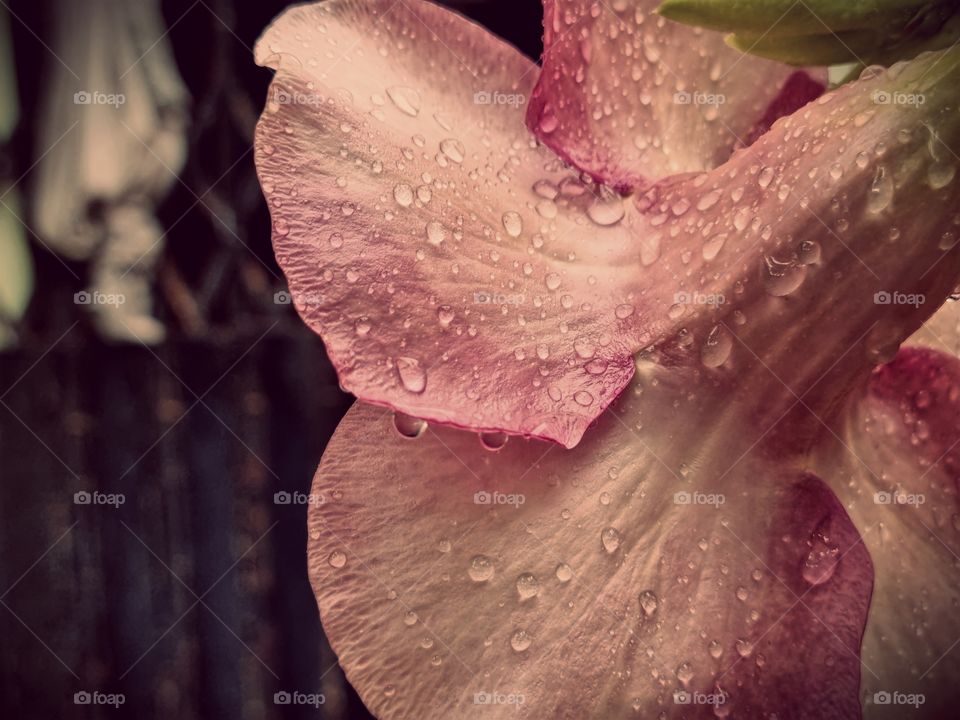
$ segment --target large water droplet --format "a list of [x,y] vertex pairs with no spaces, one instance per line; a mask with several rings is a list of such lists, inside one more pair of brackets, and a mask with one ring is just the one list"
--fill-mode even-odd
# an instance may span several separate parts
[[592,202],[587,211],[588,217],[596,224],[602,226],[610,226],[616,224],[624,217],[625,209],[621,196],[605,188],[602,188],[599,196]]
[[522,232],[522,218],[516,211],[508,211],[503,214],[502,219],[502,223],[505,230],[509,236],[514,238],[519,237]]
[[875,214],[881,213],[889,207],[893,199],[894,191],[893,179],[884,166],[878,166],[872,183],[868,193],[866,207],[868,212]]
[[838,546],[832,543],[824,532],[818,529],[811,536],[807,543],[810,549],[803,563],[802,570],[802,575],[805,581],[814,586],[824,584],[834,575],[840,559]]
[[518,628],[511,636],[510,642],[512,649],[516,652],[522,652],[526,650],[530,647],[532,640],[526,631]]
[[394,197],[397,203],[403,207],[409,207],[413,201],[413,190],[409,185],[401,183],[396,185],[394,188]]
[[619,531],[612,527],[606,527],[601,534],[601,542],[604,549],[609,555],[617,551],[620,546],[622,541],[622,537]]
[[573,575],[572,569],[565,563],[561,563],[557,565],[555,572],[558,581],[562,583],[567,583],[572,579]]
[[425,388],[427,380],[426,372],[420,365],[419,361],[415,359],[407,357],[398,357],[395,364],[402,385],[407,391],[418,394],[423,392]]
[[436,221],[432,221],[427,224],[426,229],[427,239],[430,244],[437,246],[444,242],[447,236],[447,231],[441,223]]
[[733,345],[733,339],[729,331],[722,325],[719,324],[714,326],[708,335],[701,349],[701,361],[707,367],[715,368],[720,366],[727,361],[731,353]]
[[469,577],[476,582],[485,582],[490,580],[494,575],[494,566],[493,562],[489,557],[482,555],[476,555],[471,559],[468,571]]
[[639,598],[640,607],[646,617],[650,617],[654,615],[658,609],[659,601],[655,593],[651,590],[646,590],[640,593]]
[[346,564],[347,558],[346,554],[339,550],[337,551],[333,551],[328,557],[328,564],[335,569],[343,568]]
[[483,446],[487,449],[493,451],[499,450],[505,446],[509,439],[509,436],[503,432],[485,432],[480,434],[480,439]]
[[463,162],[465,154],[465,149],[463,145],[458,139],[451,138],[440,141],[440,150],[449,159],[459,164]]
[[783,297],[791,294],[801,286],[805,278],[807,267],[801,264],[792,256],[783,259],[772,256],[764,256],[764,274],[763,278],[764,286],[768,294],[777,297]]
[[418,418],[399,412],[394,412],[394,425],[398,432],[404,437],[413,439],[421,436],[428,426],[425,420]]
[[387,95],[397,108],[407,115],[414,117],[418,115],[421,103],[419,93],[412,88],[400,86],[395,86],[386,89]]
[[540,584],[536,577],[531,573],[523,573],[517,578],[516,585],[518,594],[521,600],[527,600],[537,596],[540,591]]

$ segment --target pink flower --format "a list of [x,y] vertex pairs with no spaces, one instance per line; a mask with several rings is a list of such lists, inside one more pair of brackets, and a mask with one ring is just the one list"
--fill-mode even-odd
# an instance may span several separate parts
[[[334,1],[289,9],[257,44],[257,61],[277,71],[256,138],[257,166],[273,217],[275,248],[300,315],[322,336],[345,388],[359,397],[325,453],[313,490],[326,500],[310,514],[310,568],[325,628],[350,681],[379,718],[617,718],[621,717],[852,718],[908,703],[919,716],[941,717],[958,699],[950,679],[960,668],[957,592],[960,359],[928,348],[898,349],[956,288],[960,49],[928,54],[820,95],[823,78],[730,51],[721,36],[665,22],[649,0],[546,1],[544,68],[455,13],[415,0]],[[926,330],[942,336],[956,314]],[[883,102],[899,95],[925,98],[922,103]]]

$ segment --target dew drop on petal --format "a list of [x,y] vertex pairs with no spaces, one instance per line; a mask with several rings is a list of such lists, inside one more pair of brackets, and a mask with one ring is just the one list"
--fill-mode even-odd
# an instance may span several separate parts
[[655,593],[651,590],[645,590],[639,594],[639,603],[645,617],[652,617],[656,612],[659,605],[659,601]]
[[514,238],[519,237],[522,232],[523,225],[521,216],[516,211],[508,211],[503,214],[501,219],[504,228],[508,235]]
[[425,390],[427,379],[426,373],[420,365],[419,361],[415,359],[407,357],[400,357],[396,359],[396,367],[401,383],[406,390],[412,393],[419,394]]
[[601,543],[605,551],[609,554],[613,554],[620,547],[622,539],[621,535],[618,530],[612,527],[606,527],[601,533]]
[[559,563],[555,570],[555,574],[559,582],[566,583],[572,579],[573,573],[569,565],[565,563]]
[[489,557],[482,555],[476,555],[471,559],[468,571],[469,577],[476,582],[485,582],[490,580],[494,575],[494,566],[493,562]]
[[540,591],[540,584],[536,577],[531,573],[523,573],[517,578],[516,585],[518,594],[521,600],[527,600],[536,597]]
[[347,558],[346,554],[341,551],[333,551],[328,557],[328,564],[335,569],[343,568],[346,564]]
[[420,100],[419,93],[415,90],[407,87],[399,86],[395,86],[386,89],[386,93],[395,106],[404,113],[413,117],[417,116],[420,110]]
[[447,231],[440,222],[432,221],[426,225],[426,233],[428,242],[434,246],[438,246],[443,243],[447,236]]
[[427,421],[396,411],[394,413],[394,426],[401,436],[412,439],[420,437],[427,428]]
[[726,362],[732,352],[733,340],[729,331],[722,325],[714,325],[701,348],[701,360],[705,367],[715,368],[721,366]]
[[518,629],[511,636],[510,642],[512,649],[516,652],[522,652],[526,650],[530,647],[532,640],[526,631],[522,629]]
[[484,448],[493,451],[499,450],[505,446],[509,439],[509,436],[503,432],[485,432],[480,434],[480,439]]

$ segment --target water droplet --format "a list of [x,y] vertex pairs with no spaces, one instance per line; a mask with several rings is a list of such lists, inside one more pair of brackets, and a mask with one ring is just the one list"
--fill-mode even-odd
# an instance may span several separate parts
[[730,356],[733,345],[733,338],[727,329],[722,325],[714,325],[701,348],[701,360],[704,366],[712,368],[718,367],[724,364]]
[[764,167],[760,172],[757,180],[760,187],[765,189],[769,186],[773,179],[775,171],[772,167]]
[[396,693],[396,687],[393,685],[386,685],[383,689],[383,693],[385,697],[389,698],[393,697]]
[[619,222],[625,216],[625,208],[621,196],[605,188],[601,188],[600,194],[591,204],[588,208],[587,213],[588,217],[595,223],[600,226],[612,226]]
[[428,426],[425,420],[418,418],[399,412],[394,412],[394,425],[398,432],[404,437],[413,439],[421,436]]
[[615,316],[619,319],[625,319],[633,315],[635,311],[634,306],[630,304],[619,304],[615,309]]
[[343,568],[348,560],[346,554],[341,551],[333,551],[328,557],[328,562],[330,566],[336,569]]
[[414,117],[418,115],[420,108],[420,97],[416,90],[407,87],[399,86],[386,88],[387,95],[397,108],[407,115]]
[[606,527],[601,534],[601,542],[604,549],[609,555],[617,551],[621,544],[622,537],[618,530],[612,527]]
[[514,238],[519,237],[522,232],[522,218],[516,211],[507,211],[502,216],[502,223],[505,230],[509,236]]
[[438,548],[439,552],[444,553],[449,553],[452,548],[452,544],[450,540],[446,538],[441,538],[438,542]]
[[555,574],[559,582],[566,583],[572,579],[573,575],[572,569],[565,563],[561,563],[556,566]]
[[469,577],[476,582],[483,582],[488,581],[494,576],[494,566],[493,562],[489,557],[482,555],[476,555],[471,559],[468,571]]
[[553,291],[557,290],[561,284],[561,278],[559,274],[554,272],[550,272],[545,277],[545,284],[549,291]]
[[868,193],[866,204],[867,212],[874,214],[881,213],[889,207],[893,199],[894,191],[893,179],[884,166],[878,166],[871,186]]
[[694,676],[692,668],[689,662],[683,662],[677,667],[676,676],[680,683],[685,687],[687,687]]
[[763,280],[766,291],[771,295],[777,297],[783,297],[791,294],[801,286],[805,278],[807,266],[800,264],[792,255],[784,260],[773,256],[764,256],[764,275]]
[[456,316],[450,305],[441,305],[438,309],[437,314],[439,323],[444,327],[448,327]]
[[593,404],[594,400],[593,396],[588,391],[582,390],[574,393],[574,401],[578,404],[584,407],[588,407]]
[[407,611],[404,616],[403,621],[407,627],[411,627],[415,625],[418,621],[418,617],[416,613],[412,611]]
[[803,563],[802,576],[810,585],[820,585],[826,582],[834,575],[839,562],[839,547],[831,543],[823,531],[817,530],[811,536],[807,543],[810,549]]
[[821,253],[821,246],[816,240],[805,240],[800,243],[797,252],[799,261],[806,265],[814,264],[820,261]]
[[396,185],[394,188],[394,197],[397,203],[403,207],[409,207],[413,201],[413,190],[409,185],[401,183]]
[[518,594],[521,600],[527,600],[537,596],[540,591],[540,584],[536,577],[530,573],[523,573],[517,578],[516,585]]
[[438,246],[447,238],[447,231],[440,222],[432,221],[427,224],[426,229],[427,239],[433,246]]
[[717,640],[712,640],[708,646],[708,652],[712,658],[717,659],[721,657],[723,653],[723,649],[721,644]]
[[426,373],[420,366],[419,362],[415,359],[407,357],[398,357],[395,363],[400,380],[404,388],[408,391],[417,394],[422,393],[425,389],[427,378]]
[[639,598],[640,607],[646,617],[651,617],[656,613],[659,603],[657,596],[652,590],[646,590],[640,593]]
[[754,649],[753,643],[752,643],[745,639],[738,639],[735,643],[735,648],[737,652],[741,657],[745,658],[750,656]]
[[945,161],[938,161],[931,164],[928,169],[927,181],[931,188],[935,190],[939,190],[948,185],[953,181],[956,173],[956,165]]
[[512,649],[516,652],[522,652],[526,650],[530,647],[532,640],[526,631],[518,628],[511,636],[510,642]]
[[503,432],[485,432],[480,434],[480,439],[483,446],[487,449],[493,451],[499,450],[505,446],[509,439],[509,436]]

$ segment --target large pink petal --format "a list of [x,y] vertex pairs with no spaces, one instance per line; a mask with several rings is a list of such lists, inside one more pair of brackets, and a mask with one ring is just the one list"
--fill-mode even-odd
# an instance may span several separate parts
[[[954,714],[960,695],[955,682],[960,670],[960,617],[957,612],[957,598],[960,593],[960,502],[957,495],[960,472],[960,360],[929,349],[903,349],[893,362],[876,370],[865,389],[850,400],[848,412],[834,434],[825,438],[833,443],[818,452],[813,467],[828,468],[834,486],[870,551],[876,570],[876,585],[863,646],[864,680],[867,717],[940,719]],[[876,704],[874,693],[901,693],[899,702]],[[904,705],[909,695],[923,695],[920,708]]]
[[[960,141],[957,89],[960,84],[959,48],[881,70],[874,70],[777,123],[755,143],[712,172],[660,183],[637,198],[640,216],[631,220],[635,233],[662,249],[656,270],[673,274],[685,294],[668,314],[687,331],[658,345],[672,356],[694,354],[742,387],[751,374],[778,378],[789,391],[770,400],[800,406],[835,402],[837,390],[876,364],[888,361],[957,286],[960,183],[955,178]],[[927,104],[920,107],[875,103],[885,93],[923,94]],[[698,302],[724,300],[714,318],[696,314]]]
[[[290,9],[265,32],[257,47],[257,61],[278,71],[256,134],[256,162],[273,217],[276,252],[302,317],[323,336],[344,387],[364,400],[450,424],[533,435],[572,445],[633,376],[633,354],[654,335],[640,326],[666,320],[667,301],[661,298],[658,321],[650,298],[644,304],[643,245],[621,219],[637,212],[609,191],[582,183],[547,150],[537,145],[524,126],[521,99],[531,91],[538,69],[514,50],[456,14],[425,3],[379,0],[361,4],[336,1]],[[663,296],[674,291],[663,284],[657,291]]]
[[[315,479],[308,562],[325,629],[352,684],[378,718],[707,718],[859,718],[859,645],[873,580],[870,559],[838,501],[820,480],[793,467],[752,459],[737,463],[755,437],[742,405],[706,391],[693,372],[668,373],[648,367],[577,448],[570,451],[523,439],[486,438],[452,429],[429,428],[360,403],[350,411],[332,440]],[[722,706],[677,704],[674,693],[727,694]],[[717,435],[699,417],[712,417],[739,431]],[[634,429],[646,421],[651,425],[642,443]]]
[[[544,0],[544,68],[528,108],[527,122],[539,139],[569,161],[610,186],[632,189],[672,173],[708,170],[724,162],[735,148],[746,144],[756,136],[755,128],[766,117],[766,127],[771,123],[770,110],[784,116],[821,93],[825,82],[825,73],[816,73],[817,82],[783,65],[742,55],[725,44],[722,34],[673,23],[652,13],[660,0]],[[807,81],[787,83],[795,73]]]

